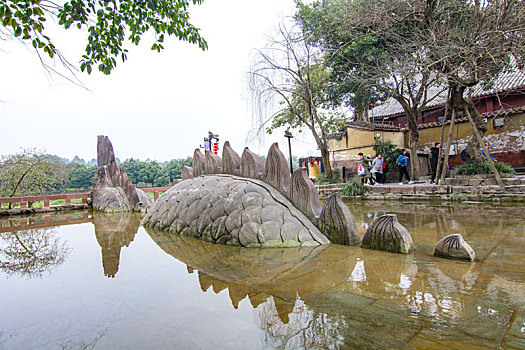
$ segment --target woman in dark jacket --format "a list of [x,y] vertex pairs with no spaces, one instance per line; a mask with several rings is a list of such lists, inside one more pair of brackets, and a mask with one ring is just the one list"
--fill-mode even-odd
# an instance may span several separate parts
[[430,183],[433,184],[435,183],[435,179],[436,175],[438,162],[440,149],[440,143],[436,142],[434,146],[430,149],[431,155],[431,165],[432,175]]

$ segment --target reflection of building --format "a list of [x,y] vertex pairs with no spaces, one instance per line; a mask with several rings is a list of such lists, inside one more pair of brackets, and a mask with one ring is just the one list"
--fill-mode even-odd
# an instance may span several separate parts
[[133,240],[140,224],[140,218],[130,213],[107,214],[95,212],[93,214],[93,222],[95,229],[96,238],[101,248],[102,262],[105,276],[114,278],[119,268],[120,252],[122,247],[128,247]]
[[[491,87],[485,89],[479,84],[473,88],[472,97],[476,107],[485,119],[487,130],[484,139],[488,148],[496,159],[517,166],[525,166],[525,73],[517,71],[500,75]],[[332,164],[337,167],[355,169],[355,164],[359,151],[369,156],[374,154],[372,147],[375,139],[390,140],[400,148],[407,148],[409,143],[409,135],[406,128],[407,118],[402,107],[395,99],[391,98],[369,111],[369,122],[356,122],[348,121],[340,132],[333,135],[329,141],[329,147]],[[418,121],[419,136],[418,150],[427,152],[434,142],[440,141],[441,135],[441,121],[451,119],[451,111],[445,116],[445,107],[447,91],[441,92],[434,87],[429,93],[437,96],[422,113],[422,117]],[[467,140],[472,134],[472,130],[467,118],[460,113],[457,117],[453,133],[453,141],[451,165],[464,164],[459,158],[459,153],[467,144]],[[429,155],[425,154],[419,154],[421,166]],[[429,169],[423,166],[420,170],[425,174]],[[448,135],[450,127],[446,126],[444,135]]]

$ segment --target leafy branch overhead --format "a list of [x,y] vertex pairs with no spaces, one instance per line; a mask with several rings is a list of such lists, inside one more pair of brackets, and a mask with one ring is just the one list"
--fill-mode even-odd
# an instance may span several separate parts
[[190,4],[201,4],[203,0],[149,0],[145,1],[137,0],[72,0],[60,5],[48,0],[4,0],[0,5],[0,20],[4,29],[11,35],[31,44],[39,52],[44,52],[51,58],[60,53],[50,37],[46,35],[44,24],[50,18],[57,19],[59,24],[67,29],[74,27],[87,30],[87,46],[80,62],[80,69],[90,74],[93,67],[98,65],[98,70],[108,75],[116,67],[118,57],[124,62],[127,58],[127,50],[124,45],[126,37],[133,44],[138,45],[142,36],[149,30],[154,30],[155,38],[151,49],[160,52],[164,47],[165,35],[174,36],[183,41],[198,45],[203,50],[207,50],[207,42],[201,36],[198,29],[190,23],[190,16],[188,10]]

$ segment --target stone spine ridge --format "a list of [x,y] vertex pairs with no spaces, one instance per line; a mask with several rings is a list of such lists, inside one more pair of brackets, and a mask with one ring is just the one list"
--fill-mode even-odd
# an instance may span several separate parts
[[330,242],[306,216],[292,205],[290,201],[275,189],[262,181],[221,174],[203,176],[178,183],[165,193],[153,205],[144,218],[143,225],[154,229],[196,238],[216,243],[262,248],[312,246],[326,244]]
[[360,247],[391,252],[407,254],[413,250],[413,242],[410,233],[399,223],[395,214],[388,214],[380,217],[373,221],[371,225],[366,230]]
[[234,151],[230,145],[229,141],[226,141],[223,146],[222,159],[222,166],[221,170],[223,174],[240,175],[240,169],[241,159],[239,155]]
[[263,160],[257,155],[251,151],[246,146],[241,156],[240,171],[240,176],[247,178],[257,179],[257,180],[261,179],[264,174],[265,168],[265,164]]
[[208,152],[205,158],[206,158],[205,163],[205,174],[219,174],[221,173],[221,169],[222,161],[220,157],[212,152]]
[[194,150],[193,161],[193,177],[197,177],[205,174],[205,170],[206,158],[198,148]]
[[290,170],[288,167],[286,159],[280,150],[279,151],[278,143],[273,143],[268,152],[265,169],[264,176],[264,181],[276,189],[280,192],[287,197],[289,197],[290,186],[291,182],[290,177]]
[[193,168],[188,166],[187,164],[184,164],[181,170],[182,179],[185,180],[193,178]]
[[434,252],[434,256],[446,258],[473,261],[475,260],[475,252],[471,247],[463,238],[461,234],[452,234],[443,238],[436,244]]
[[304,214],[313,222],[321,215],[321,204],[315,187],[311,180],[309,179],[306,168],[302,167],[295,171],[291,178],[291,183],[289,196],[294,206]]
[[322,209],[320,217],[317,221],[317,225],[321,232],[333,243],[345,245],[351,245],[358,244],[361,239],[357,232],[357,227],[353,216],[342,200],[340,194],[336,193],[329,197]]

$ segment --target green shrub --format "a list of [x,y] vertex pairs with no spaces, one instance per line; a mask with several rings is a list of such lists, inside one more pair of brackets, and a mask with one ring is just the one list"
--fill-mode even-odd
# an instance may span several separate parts
[[341,173],[339,169],[337,168],[333,169],[332,170],[332,176],[331,178],[327,178],[326,173],[322,173],[316,178],[316,182],[319,183],[337,183],[341,181]]
[[351,181],[343,184],[341,188],[340,194],[344,197],[353,196],[359,196],[364,194],[365,187],[360,178],[358,177],[354,177]]
[[[474,163],[458,166],[454,168],[454,174],[459,175],[470,175],[487,174],[491,174],[492,171],[488,162],[484,162],[482,163]],[[515,170],[510,166],[504,163],[498,162],[494,164],[496,168],[500,173],[515,173]]]

